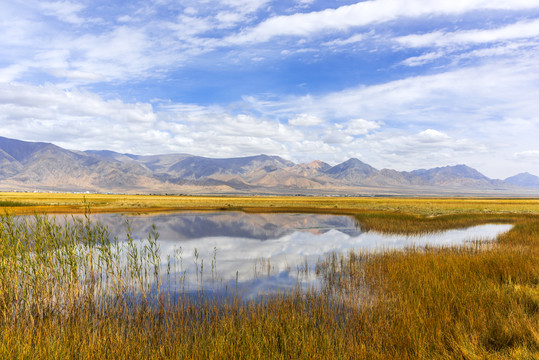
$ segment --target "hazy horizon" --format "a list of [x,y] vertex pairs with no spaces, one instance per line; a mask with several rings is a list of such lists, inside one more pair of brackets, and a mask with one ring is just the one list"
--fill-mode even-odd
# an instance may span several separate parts
[[388,0],[356,1],[291,0],[287,1],[256,0],[170,1],[33,1],[23,3],[2,3],[0,49],[4,55],[0,63],[0,136],[22,140],[48,142],[72,150],[105,150],[142,155],[182,153],[208,157],[239,157],[263,154],[274,155],[299,163],[321,160],[333,165],[354,157],[378,169],[389,168],[404,171],[465,163],[489,177],[503,179],[525,171],[539,176],[539,61],[539,0],[451,1]]

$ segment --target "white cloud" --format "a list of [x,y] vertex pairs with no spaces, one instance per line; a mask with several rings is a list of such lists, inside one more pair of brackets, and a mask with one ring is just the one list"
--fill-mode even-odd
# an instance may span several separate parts
[[60,32],[49,38],[47,34],[39,34],[37,30],[33,33],[26,33],[20,42],[26,46],[22,49],[16,48],[6,53],[24,54],[24,59],[16,61],[14,65],[4,69],[2,79],[8,81],[16,81],[29,72],[40,74],[54,75],[58,80],[66,80],[76,84],[84,84],[102,81],[121,80],[130,80],[148,77],[152,74],[152,70],[169,64],[180,57],[173,53],[174,49],[166,48],[158,41],[149,37],[144,29],[122,25],[100,33],[72,33]]
[[457,55],[458,59],[476,58],[491,57],[495,57],[518,56],[518,52],[528,53],[531,51],[537,51],[539,48],[539,41],[518,41],[520,42],[505,43],[499,46],[493,46],[486,48],[473,49],[467,52]]
[[442,132],[432,129],[428,129],[413,135],[408,135],[396,136],[383,139],[378,142],[379,150],[383,153],[396,153],[404,155],[421,154],[427,158],[432,157],[434,151],[438,155],[449,152],[470,152],[485,151],[486,149],[483,145],[478,145],[467,139],[454,139]]
[[328,31],[345,31],[351,28],[389,21],[402,17],[415,17],[431,15],[453,15],[475,10],[509,10],[530,9],[539,8],[539,0],[519,0],[513,1],[507,0],[491,1],[479,0],[457,1],[437,1],[427,2],[420,0],[410,0],[405,2],[398,0],[375,0],[373,1],[366,1],[331,9],[308,13],[301,13],[285,16],[277,16],[270,18],[251,28],[247,29],[236,35],[228,38],[229,42],[238,44],[245,43],[265,42],[276,36],[309,36]]
[[[365,117],[374,121],[378,120],[405,123],[411,121],[415,123],[446,122],[450,124],[465,123],[493,118],[498,119],[505,117],[520,117],[529,118],[537,115],[537,106],[539,75],[539,65],[532,54],[520,58],[430,75],[417,76],[370,86],[362,86],[320,96],[309,95],[285,100],[279,105],[282,112],[292,108],[296,111],[312,111],[326,118],[342,118]],[[279,108],[275,104],[263,106],[273,113],[278,113]]]
[[522,160],[526,160],[530,161],[539,162],[539,150],[525,150],[527,151],[523,151],[515,153],[514,156],[517,159]]
[[3,82],[10,82],[14,80],[27,70],[27,67],[21,64],[14,64],[4,68],[0,68],[0,83]]
[[178,16],[177,20],[166,25],[169,29],[174,31],[175,35],[180,39],[189,39],[191,36],[204,33],[205,32],[212,29],[212,23],[210,18],[206,17],[186,15],[182,15]]
[[117,21],[121,23],[127,23],[132,21],[134,19],[130,16],[128,15],[124,15],[119,17],[118,17]]
[[444,142],[450,139],[451,138],[447,135],[441,132],[431,129],[427,129],[427,130],[420,132],[416,137],[417,140],[423,143],[437,143]]
[[[103,20],[103,26],[98,29],[81,30],[80,23],[92,21],[81,16],[92,11],[80,3],[73,1],[40,2],[39,6],[47,13],[77,26],[61,30],[52,22],[41,21],[39,14],[28,15],[21,12],[28,10],[10,4],[2,17],[0,45],[6,56],[3,77],[10,80],[19,80],[28,72],[44,72],[72,85],[79,85],[107,81],[132,81],[157,76],[181,67],[184,63],[216,49],[237,50],[234,46],[266,41],[276,36],[293,36],[308,37],[318,34],[338,38],[324,42],[323,46],[336,47],[363,42],[368,33],[348,34],[355,27],[380,23],[401,18],[434,15],[459,14],[467,11],[489,9],[503,9],[514,10],[539,8],[539,1],[485,1],[481,0],[429,2],[413,0],[404,3],[397,0],[374,0],[313,12],[271,17],[258,23],[257,12],[265,11],[265,15],[271,14],[269,0],[222,0],[215,3],[206,2],[192,3],[180,13],[175,13],[176,8],[165,2],[159,6],[170,7],[171,16],[161,19],[154,17],[158,5],[154,3],[130,13],[116,14],[110,22]],[[397,38],[405,46],[418,46],[429,42],[484,41],[491,39],[512,39],[524,36],[537,36],[538,21],[523,21],[498,29],[449,33],[438,32]],[[405,60],[404,65],[417,66],[432,60],[441,53],[432,52]],[[320,51],[319,47],[296,45],[291,48],[277,50],[285,55],[311,51]],[[253,49],[245,59],[273,59],[267,50]],[[14,71],[9,65],[21,65],[23,57],[25,70]]]
[[104,149],[141,154],[147,154],[180,152],[213,157],[226,157],[252,155],[264,153],[275,154],[287,157],[294,151],[300,151],[302,143],[309,144],[303,133],[276,120],[263,119],[244,114],[235,115],[217,107],[203,107],[195,105],[174,104],[160,106],[157,113],[149,103],[128,103],[118,100],[106,100],[95,94],[80,90],[63,91],[51,85],[43,86],[35,86],[22,84],[0,84],[0,123],[4,129],[2,136],[35,141],[52,141],[57,144],[72,149]]
[[377,123],[372,121],[368,121],[364,119],[354,119],[347,122],[345,130],[346,133],[352,135],[364,135],[368,133],[373,130],[380,128],[380,125]]
[[396,38],[395,40],[402,45],[410,47],[429,47],[436,46],[441,47],[464,44],[476,44],[527,38],[536,38],[539,34],[539,20],[533,20],[531,21],[523,21],[493,29],[483,30],[472,30],[452,32],[449,33],[440,31],[418,35],[409,35]]
[[309,5],[315,2],[313,1],[315,0],[295,0],[296,3],[304,5]]
[[[329,127],[319,138],[340,149],[340,155],[357,151],[365,156],[364,160],[376,167],[398,167],[402,170],[458,163],[464,163],[477,168],[488,176],[503,178],[524,171],[532,171],[524,161],[516,162],[511,149],[527,150],[535,147],[539,130],[539,104],[537,100],[539,96],[539,65],[533,51],[520,53],[502,60],[430,75],[415,76],[372,86],[361,86],[319,96],[311,95],[282,98],[279,102],[249,97],[243,99],[253,108],[268,117],[283,117],[290,113],[311,112],[326,119],[339,120],[340,127]],[[357,127],[364,130],[365,137],[350,139],[352,132],[346,133],[346,119],[368,118],[373,127]]]
[[365,35],[363,34],[356,34],[352,36],[345,39],[337,39],[323,43],[322,45],[333,47],[331,46],[341,46],[348,45],[354,43],[360,42],[365,39]]
[[55,139],[56,142],[70,145],[74,148],[93,148],[97,147],[110,148],[110,143],[120,143],[128,148],[133,148],[128,138],[139,136],[143,144],[153,143],[154,137],[143,138],[146,131],[152,128],[157,119],[150,105],[141,103],[127,104],[117,100],[106,101],[94,94],[80,91],[63,91],[51,86],[34,86],[18,84],[1,84],[0,89],[0,121],[5,129],[4,136],[34,140],[42,140]]
[[120,79],[125,80],[147,77],[149,71],[157,67],[162,66],[171,62],[170,54],[160,48],[160,44],[149,38],[143,29],[126,26],[118,26],[111,31],[96,35],[88,34],[72,39],[59,38],[51,45],[49,49],[36,54],[33,64],[56,76],[63,76],[70,80],[79,80],[83,83],[101,81],[107,81]]
[[234,26],[235,25],[243,20],[244,20],[244,16],[242,14],[235,12],[225,11],[223,11],[218,13],[215,17],[218,22],[219,22],[220,26],[225,28]]
[[[307,126],[287,125],[273,119],[244,114],[233,114],[220,107],[172,103],[156,103],[155,107],[147,103],[128,103],[118,100],[106,100],[95,94],[80,90],[62,91],[51,85],[37,86],[18,84],[1,84],[0,89],[0,121],[4,136],[34,141],[50,141],[70,149],[104,149],[141,154],[170,153],[177,152],[213,157],[228,157],[254,155],[263,153],[278,155],[297,161],[310,161],[317,159],[332,163],[343,161],[350,154],[362,154],[362,160],[376,167],[389,167],[401,170],[461,163],[477,167],[490,176],[497,176],[501,163],[520,164],[507,167],[515,172],[530,171],[529,164],[534,163],[538,152],[530,149],[539,130],[539,118],[529,119],[513,118],[504,120],[501,125],[494,120],[469,122],[463,119],[450,124],[438,121],[434,127],[427,127],[412,133],[389,124],[357,118],[325,126],[321,132],[316,120]],[[509,148],[521,148],[517,155],[504,158],[504,153]],[[314,121],[307,114],[301,121]],[[495,164],[488,163],[494,156],[497,160]],[[466,127],[460,136],[461,127]],[[508,177],[511,173],[498,176]]]
[[394,168],[400,170],[411,170],[419,168],[427,168],[445,165],[453,165],[457,163],[470,163],[476,155],[485,156],[489,150],[485,145],[466,138],[454,138],[443,132],[432,129],[427,129],[415,134],[400,134],[391,131],[373,136],[369,138],[368,145],[371,151],[375,150],[375,155],[385,167]]
[[444,52],[438,51],[436,52],[430,52],[419,56],[411,57],[403,61],[402,64],[406,65],[407,66],[420,66],[444,56],[445,54]]
[[408,58],[401,62],[402,65],[409,66],[419,66],[424,65],[435,60],[442,59],[450,61],[453,65],[471,59],[475,59],[480,60],[484,58],[492,58],[515,57],[520,53],[524,56],[533,52],[537,52],[539,49],[539,42],[535,41],[528,41],[527,39],[516,42],[501,43],[501,45],[492,45],[485,48],[472,48],[463,52],[458,47],[448,48],[434,52],[429,52],[422,55]]
[[74,24],[82,24],[85,20],[78,15],[81,11],[85,9],[85,6],[81,4],[68,1],[56,1],[54,2],[39,2],[39,7],[43,10],[46,15],[53,16],[57,18],[62,21]]
[[325,120],[316,116],[304,113],[300,114],[295,117],[291,119],[287,122],[291,125],[298,126],[315,126],[323,123]]
[[[1,84],[0,89],[0,122],[5,130],[3,136],[33,141],[51,141],[58,145],[71,149],[103,149],[140,154],[171,153],[187,153],[212,157],[228,157],[254,155],[263,153],[282,156],[297,161],[311,161],[316,158],[331,162],[343,161],[343,150],[349,146],[353,138],[348,132],[362,133],[377,125],[362,119],[355,119],[338,126],[331,126],[331,131],[322,132],[309,126],[303,126],[301,131],[294,125],[283,124],[276,120],[266,119],[245,114],[232,114],[219,107],[172,103],[156,103],[156,110],[148,103],[128,103],[118,100],[106,100],[95,94],[80,90],[63,91],[51,85],[39,86],[20,84]],[[300,121],[317,122],[321,120],[308,115]]]
[[324,133],[322,134],[321,138],[323,142],[329,145],[346,145],[350,143],[355,139],[352,135],[347,132],[343,130],[341,126],[336,123],[333,127],[329,127],[325,129]]
[[192,7],[187,7],[184,9],[184,13],[188,15],[195,15],[199,12],[198,11],[196,8]]
[[234,8],[238,11],[245,13],[250,13],[258,11],[261,8],[267,5],[271,0],[220,0],[221,3],[230,7]]
[[[199,9],[187,8],[185,12],[174,16],[174,7],[169,4],[162,4],[170,10],[170,16],[159,18],[155,17],[156,4],[150,4],[133,12],[124,13],[107,20],[101,19],[99,27],[79,26],[84,23],[95,23],[96,19],[82,18],[82,14],[88,10],[88,14],[92,14],[93,8],[87,9],[80,3],[64,1],[38,3],[38,11],[14,4],[4,7],[0,16],[0,50],[5,53],[1,80],[20,80],[29,72],[52,75],[60,81],[68,81],[71,86],[98,82],[138,80],[157,76],[182,66],[186,60],[224,45],[218,38],[202,37],[206,32],[229,28],[250,21],[247,15],[263,6],[267,1],[254,1],[232,0],[220,3],[208,10],[202,7],[202,15],[197,15]],[[43,13],[69,23],[59,26],[56,22],[44,17]]]
[[353,119],[343,122],[334,124],[325,128],[323,133],[320,135],[320,139],[326,144],[336,146],[341,146],[339,155],[342,157],[344,150],[355,146],[356,136],[363,136],[368,134],[373,130],[380,128],[380,124],[372,121],[368,121],[364,119]]

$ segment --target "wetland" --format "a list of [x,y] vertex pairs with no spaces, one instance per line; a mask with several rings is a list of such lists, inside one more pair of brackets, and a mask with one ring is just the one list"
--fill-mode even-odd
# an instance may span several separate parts
[[228,289],[236,289],[243,299],[251,299],[264,294],[290,290],[297,286],[306,289],[320,285],[315,273],[316,263],[333,253],[341,255],[350,252],[383,252],[391,249],[420,248],[425,246],[442,247],[461,245],[475,241],[492,241],[500,234],[510,230],[511,224],[483,224],[470,227],[419,234],[390,234],[374,231],[363,231],[360,222],[352,216],[338,215],[283,213],[244,213],[235,211],[217,212],[188,212],[142,215],[112,214],[94,214],[92,219],[107,227],[111,236],[125,243],[127,230],[141,249],[149,235],[155,229],[158,239],[160,270],[162,278],[166,274],[171,287],[177,286],[178,279],[182,280],[181,289],[191,293],[204,290],[206,294],[214,291],[218,293]]
[[[0,222],[0,358],[134,358],[383,358],[487,358],[506,359],[538,357],[539,349],[539,271],[538,266],[539,224],[537,199],[390,198],[386,199],[149,197],[57,194],[0,194],[0,203],[5,213]],[[215,298],[215,289],[226,289],[228,296]],[[66,216],[41,214],[83,213],[87,215]]]

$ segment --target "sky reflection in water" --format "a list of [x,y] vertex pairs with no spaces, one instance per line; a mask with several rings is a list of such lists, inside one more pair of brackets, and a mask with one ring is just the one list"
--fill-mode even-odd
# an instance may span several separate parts
[[[258,294],[288,289],[299,283],[303,286],[317,285],[313,273],[307,276],[297,270],[307,262],[313,269],[316,261],[332,251],[345,252],[352,249],[361,250],[376,250],[412,246],[461,244],[467,241],[479,239],[493,239],[499,234],[509,230],[513,225],[490,224],[418,236],[386,235],[375,232],[362,232],[359,225],[352,217],[346,216],[311,214],[248,214],[237,212],[215,212],[211,213],[181,213],[128,217],[117,214],[98,214],[91,217],[108,226],[112,235],[124,241],[126,230],[125,222],[128,218],[135,239],[140,240],[146,239],[153,223],[159,233],[162,273],[167,275],[167,261],[171,262],[171,284],[181,274],[185,274],[186,291],[195,291],[201,288],[208,291],[238,288],[244,298],[250,298]],[[203,281],[197,280],[196,270],[203,263]],[[198,261],[195,256],[195,250],[198,254]]]

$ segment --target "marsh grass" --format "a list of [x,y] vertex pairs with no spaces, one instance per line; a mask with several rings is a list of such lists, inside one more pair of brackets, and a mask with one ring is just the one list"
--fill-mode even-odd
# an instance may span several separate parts
[[[111,239],[106,228],[86,217],[60,223],[46,216],[14,218],[6,215],[0,218],[0,359],[96,359],[272,358],[445,359],[531,359],[539,356],[539,273],[538,260],[539,222],[532,216],[453,216],[434,218],[366,212],[359,217],[366,228],[387,232],[413,232],[498,221],[515,223],[514,228],[493,242],[473,242],[465,246],[438,248],[412,248],[373,253],[332,254],[318,262],[315,270],[322,282],[321,288],[262,295],[254,301],[243,301],[234,295],[218,299],[209,294],[192,297],[186,296],[181,276],[177,277],[173,286],[162,287],[171,273],[182,274],[181,251],[168,261],[166,276],[160,273],[158,232],[154,228],[143,242],[136,242],[126,224],[126,241]],[[201,281],[212,281],[218,265],[217,249],[210,266],[196,259]],[[399,226],[386,224],[390,221],[397,221]]]
[[488,197],[478,198],[452,197],[439,198],[433,197],[323,197],[309,196],[177,196],[143,195],[76,194],[60,193],[20,193],[0,192],[0,201],[12,201],[22,203],[31,203],[32,206],[16,207],[2,206],[14,214],[55,213],[84,213],[86,204],[91,206],[93,212],[143,212],[224,210],[229,211],[270,212],[316,212],[346,214],[353,214],[357,212],[370,211],[425,215],[472,214],[539,214],[539,198],[492,198]]
[[537,215],[511,214],[450,214],[434,216],[424,216],[415,214],[384,212],[365,211],[354,215],[360,228],[364,231],[375,231],[387,234],[406,234],[410,235],[430,233],[459,228],[465,228],[477,225],[488,224],[503,224],[518,223],[526,221],[537,221]]
[[25,202],[21,201],[5,200],[4,200],[0,200],[0,207],[18,207],[33,206],[37,205],[34,203]]

